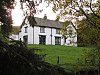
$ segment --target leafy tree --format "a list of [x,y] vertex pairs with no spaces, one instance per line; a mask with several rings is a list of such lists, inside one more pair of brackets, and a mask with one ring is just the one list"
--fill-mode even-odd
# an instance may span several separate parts
[[[72,25],[73,23],[69,21],[70,22],[67,21],[65,22],[64,23],[62,27],[61,32],[61,33],[64,38],[65,42],[64,40],[64,45],[66,43],[66,39],[70,37],[71,38],[70,43],[71,44],[73,44],[73,47],[76,42],[74,42],[74,40],[77,35],[75,34],[78,32],[74,32],[73,28],[72,30],[73,25]],[[68,26],[70,23],[72,26]],[[76,31],[76,28],[75,29]],[[69,44],[68,43],[68,45],[69,45]]]
[[2,34],[7,35],[5,36],[9,35],[10,30],[11,32],[12,25],[11,27],[12,22],[11,11],[14,7],[14,0],[0,0],[0,20],[1,30]]
[[[11,12],[9,15],[10,10],[8,13],[7,11],[12,9],[15,6],[13,5],[15,1],[13,0],[1,0],[0,3],[0,19],[1,29],[2,35],[0,32],[0,75],[65,75],[67,74],[64,70],[63,68],[52,65],[47,63],[43,61],[42,60],[40,56],[34,53],[34,50],[36,49],[28,49],[24,43],[20,41],[16,41],[12,39],[11,38],[10,42],[8,37],[5,37],[5,35],[8,36],[9,34],[9,28],[12,22],[11,17]],[[33,16],[32,18],[34,18],[33,14],[31,11],[33,10],[35,5],[34,6],[34,2],[27,0],[21,0],[22,8],[24,3],[25,4],[26,3],[29,7],[31,9],[29,9],[31,13],[27,14],[27,11],[25,16],[29,16],[27,15]]]
[[1,33],[0,35],[0,75],[56,75],[54,74],[61,75],[65,75],[67,74],[64,70],[63,68],[52,65],[41,60],[41,56],[40,58],[39,55],[35,54],[34,51],[36,49],[28,49],[24,43],[20,41],[11,40],[13,41],[9,42],[9,40],[5,37],[4,39],[4,37]]
[[[100,35],[99,37],[100,33],[100,29],[99,29],[95,27],[90,25],[90,23],[86,20],[88,19],[83,19],[83,20],[79,22],[79,27],[78,25],[79,30],[78,28],[78,34],[80,41],[81,43],[81,41],[89,46],[90,45],[95,46],[99,46],[100,44],[100,40],[99,42]],[[91,22],[92,21],[96,24],[94,25],[99,25],[100,23],[99,24],[100,19],[99,19],[92,14],[88,14],[90,15],[87,17],[91,18]],[[81,39],[80,40],[80,38],[81,38]]]
[[[76,20],[77,26],[80,30],[78,35],[84,40],[82,41],[88,42],[86,43],[90,44],[95,47],[98,51],[99,61],[99,65],[98,70],[99,68],[99,75],[100,73],[100,0],[45,0],[49,3],[52,3],[53,5],[53,10],[56,14],[56,12],[58,13],[59,11],[58,18],[56,19],[60,19],[60,18],[65,20],[65,21],[67,20],[72,21],[74,18],[75,22]],[[83,34],[81,33],[84,32]],[[82,35],[79,35],[80,34]]]
[[12,32],[9,34],[18,34],[20,30],[20,26],[12,26]]
[[95,25],[94,22],[92,22],[90,17],[88,17],[89,15],[89,13],[91,13],[96,17],[99,19],[100,17],[100,9],[99,11],[100,7],[100,1],[98,0],[97,1],[91,0],[48,0],[50,4],[51,1],[53,5],[53,10],[56,14],[56,10],[58,14],[59,12],[58,17],[59,20],[61,18],[62,20],[62,18],[66,20],[69,20],[70,21],[74,19],[79,20],[79,17],[83,17],[83,16],[88,20],[91,25],[100,29],[100,26],[99,25]]

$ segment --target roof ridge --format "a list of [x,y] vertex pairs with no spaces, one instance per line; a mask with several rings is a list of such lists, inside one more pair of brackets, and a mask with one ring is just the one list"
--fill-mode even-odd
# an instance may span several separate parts
[[38,17],[33,17],[35,18],[45,20],[57,22],[59,22],[63,23],[64,22],[54,20],[48,19],[46,19]]

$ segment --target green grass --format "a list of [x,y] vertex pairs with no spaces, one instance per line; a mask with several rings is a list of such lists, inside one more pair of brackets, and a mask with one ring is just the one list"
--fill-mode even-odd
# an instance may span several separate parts
[[[91,68],[91,66],[85,64],[85,52],[86,52],[92,49],[93,48],[79,47],[70,47],[66,46],[54,45],[28,45],[28,48],[32,48],[39,49],[41,50],[36,50],[36,53],[40,55],[47,54],[45,58],[44,59],[46,60],[44,61],[54,65],[58,65],[64,68],[65,68],[66,71],[74,71],[78,70],[82,68],[82,69],[85,68]],[[57,64],[58,57],[59,55],[59,64]]]
[[[64,63],[76,64],[77,62],[81,63],[85,63],[84,62],[85,57],[84,59],[85,54],[84,56],[84,51],[88,50],[90,48],[80,47],[73,47],[61,46],[55,45],[57,46],[51,45],[28,45],[29,48],[33,48],[42,49],[38,51],[35,52],[41,55],[43,54],[47,54],[45,58],[45,61],[52,64],[57,64],[58,55],[60,59],[59,64],[66,64]],[[79,57],[79,62],[78,60]]]

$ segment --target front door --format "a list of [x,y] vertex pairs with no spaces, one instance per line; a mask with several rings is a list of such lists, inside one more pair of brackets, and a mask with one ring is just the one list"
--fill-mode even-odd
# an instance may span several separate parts
[[46,44],[46,36],[42,35],[39,35],[39,44]]

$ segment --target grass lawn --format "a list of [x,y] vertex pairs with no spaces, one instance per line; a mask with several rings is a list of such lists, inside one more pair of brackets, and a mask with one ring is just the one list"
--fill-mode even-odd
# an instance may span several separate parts
[[66,68],[65,64],[66,65],[70,66],[69,65],[71,66],[67,68],[69,69],[70,67],[72,70],[72,66],[78,63],[83,64],[85,64],[85,55],[84,55],[87,50],[90,50],[90,48],[80,47],[71,47],[56,45],[28,45],[29,48],[34,48],[41,49],[35,52],[41,55],[46,54],[47,54],[44,59],[45,59],[45,61],[51,64],[58,65],[57,63],[58,57],[59,55],[59,65],[65,68]]
[[[90,48],[80,47],[73,47],[61,46],[55,45],[57,46],[51,45],[53,46],[49,45],[28,45],[29,48],[36,48],[41,50],[35,52],[37,52],[37,53],[42,55],[43,54],[47,54],[45,57],[45,61],[50,63],[53,64],[57,64],[57,60],[59,55],[59,64],[71,63],[74,64],[78,62],[83,63],[84,63],[84,55],[85,57],[84,53],[85,51],[89,49]],[[79,57],[79,62],[78,60]]]

